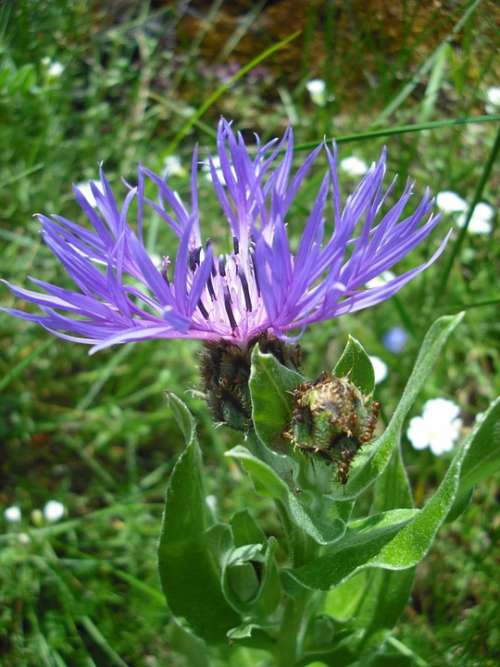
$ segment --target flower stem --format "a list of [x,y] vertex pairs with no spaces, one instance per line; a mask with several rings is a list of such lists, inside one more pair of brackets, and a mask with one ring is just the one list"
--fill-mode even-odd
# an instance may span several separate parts
[[[316,608],[319,598],[314,591],[303,588],[293,596],[289,596],[286,600],[278,639],[275,652],[275,659],[277,667],[293,667],[300,659],[304,652],[304,641],[309,620]],[[311,538],[300,528],[292,523],[288,517],[286,509],[281,503],[277,503],[288,539],[288,548],[295,568],[315,558],[317,546]]]
[[277,667],[293,667],[300,658],[303,651],[303,643],[309,616],[307,609],[313,591],[305,591],[294,598],[289,597],[286,604],[283,616],[281,630],[276,649],[275,658]]

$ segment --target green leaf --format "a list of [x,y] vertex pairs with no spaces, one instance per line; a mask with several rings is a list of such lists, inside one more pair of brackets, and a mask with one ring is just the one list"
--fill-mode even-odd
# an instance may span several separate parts
[[256,562],[262,563],[263,559],[262,554],[263,548],[262,544],[251,544],[231,550],[228,554],[223,568],[222,581],[222,588],[225,596],[229,603],[239,612],[246,616],[251,610],[253,601],[257,596],[260,586],[256,568],[253,563]]
[[[275,630],[274,624],[265,625],[264,624],[245,621],[240,625],[233,628],[227,633],[227,637],[233,642],[237,642],[240,645],[262,650],[273,652],[275,645],[274,640],[267,634],[267,630]],[[236,656],[235,666],[241,664],[237,662],[240,656]],[[231,666],[234,662],[231,660]],[[248,664],[252,664],[249,660]]]
[[348,525],[347,530],[343,539],[334,547],[330,551],[330,553],[352,547],[359,547],[373,541],[377,541],[380,536],[392,535],[416,516],[420,510],[414,509],[395,509],[352,521]]
[[348,482],[344,486],[337,484],[334,493],[337,497],[346,499],[355,497],[371,484],[382,474],[389,462],[393,452],[399,445],[404,422],[417,396],[435,365],[448,338],[463,318],[463,313],[453,316],[444,316],[435,321],[426,334],[415,364],[400,401],[384,433],[372,444],[362,448],[355,458],[351,467]]
[[373,392],[375,385],[375,380],[373,368],[370,360],[366,352],[360,343],[350,335],[347,344],[342,354],[335,367],[334,372],[336,376],[341,377],[348,376],[351,382],[357,386],[364,395],[369,395]]
[[289,470],[288,480],[292,487],[291,489],[272,467],[252,454],[249,450],[242,446],[237,446],[224,454],[227,456],[239,460],[250,476],[258,493],[271,497],[283,505],[291,521],[319,544],[324,545],[331,544],[342,537],[345,531],[345,522],[338,516],[333,499],[324,496],[324,503],[310,503],[311,499],[309,494],[305,493],[296,495],[293,489],[293,468]]
[[369,572],[364,570],[329,591],[326,596],[323,610],[337,621],[342,622],[346,622],[354,616],[356,618],[356,612],[361,602],[367,588],[367,584]]
[[[457,451],[439,488],[422,509],[408,522],[395,523],[384,531],[377,528],[370,537],[368,532],[357,547],[352,544],[360,539],[352,533],[352,528],[368,527],[367,520],[351,524],[345,538],[330,548],[327,554],[312,562],[290,572],[291,576],[304,586],[326,590],[330,587],[338,584],[362,569],[372,567],[393,570],[402,570],[415,567],[419,561],[423,559],[430,548],[437,532],[452,507],[458,492],[461,471],[464,460],[470,448],[474,434],[470,435]],[[384,514],[389,515],[393,513],[412,512],[412,510],[395,510]]]
[[172,411],[176,421],[183,434],[186,444],[188,444],[194,439],[196,426],[195,421],[190,411],[182,400],[172,392],[166,392],[167,403]]
[[224,453],[227,457],[239,460],[251,478],[258,493],[270,497],[286,502],[288,493],[288,487],[281,477],[266,463],[252,454],[248,449],[239,445]]
[[[415,575],[415,567],[400,571],[378,570],[362,571],[352,579],[348,580],[344,585],[356,580],[363,573],[366,577],[366,590],[353,616],[354,625],[364,630],[361,646],[364,654],[371,652],[373,647],[381,644],[389,631],[393,628],[403,611],[409,599]],[[400,446],[393,453],[391,460],[383,474],[376,483],[372,511],[386,511],[400,507],[413,507],[413,502],[410,486],[402,460]]]
[[278,565],[276,561],[276,552],[278,548],[278,541],[273,537],[269,538],[265,556],[262,580],[261,586],[257,597],[255,601],[255,612],[258,617],[262,616],[266,617],[273,613],[281,602],[283,593]]
[[170,401],[175,407],[177,416],[188,440],[187,446],[177,461],[168,484],[159,547],[159,564],[161,583],[173,616],[184,618],[193,631],[209,643],[224,642],[228,630],[240,622],[240,618],[223,597],[220,582],[220,567],[213,550],[207,530],[209,522],[202,476],[201,452],[194,436],[194,421],[180,399],[176,398]]
[[223,571],[223,591],[230,604],[246,618],[252,618],[260,622],[274,612],[282,598],[282,591],[278,568],[275,559],[275,555],[278,544],[272,536],[267,543],[265,550],[261,544],[250,544],[232,550],[227,556]]
[[231,524],[235,547],[242,546],[249,544],[259,543],[263,545],[266,543],[266,537],[264,533],[248,510],[243,510],[236,513],[231,520]]
[[292,413],[292,392],[305,380],[300,374],[282,365],[273,355],[261,352],[257,344],[253,350],[251,359],[252,365],[249,383],[252,405],[252,417],[257,435],[264,443],[271,445],[281,440],[283,432],[288,428]]
[[379,569],[368,571],[368,579],[364,595],[360,604],[353,615],[354,626],[364,630],[362,643],[363,653],[371,651],[373,647],[379,645],[396,624],[408,603],[415,578],[415,567],[399,571],[395,571]]
[[300,584],[312,589],[328,590],[344,581],[367,565],[371,559],[376,557],[384,546],[390,542],[398,532],[414,518],[418,510],[403,509],[390,511],[359,520],[350,523],[344,537],[332,545],[326,553],[315,560],[295,569],[287,571],[285,578],[285,586],[290,587],[286,580],[289,575]]
[[500,468],[500,396],[489,407],[481,421],[477,422],[473,431],[469,437],[471,441],[462,467],[457,497],[448,517],[448,521],[454,520],[468,505],[474,485],[486,477],[495,474]]
[[168,645],[173,651],[178,653],[188,660],[189,667],[211,667],[207,653],[207,646],[203,641],[186,628],[175,622],[170,625],[168,632]]

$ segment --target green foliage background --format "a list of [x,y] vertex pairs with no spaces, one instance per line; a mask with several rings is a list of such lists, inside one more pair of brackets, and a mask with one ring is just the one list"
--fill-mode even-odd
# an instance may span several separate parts
[[[498,84],[494,24],[498,9],[494,2],[308,2],[148,1],[19,0],[0,4],[0,252],[2,277],[25,285],[27,274],[64,282],[61,268],[40,241],[34,211],[81,218],[69,186],[95,177],[101,160],[113,185],[124,190],[119,179],[133,180],[137,161],[161,172],[166,156],[176,153],[187,167],[196,140],[205,156],[213,149],[214,126],[222,113],[248,134],[255,130],[268,139],[293,122],[299,144],[384,128],[485,114],[486,89]],[[53,339],[45,331],[5,316],[0,317],[1,508],[17,503],[24,513],[21,526],[0,522],[0,653],[5,666],[72,665],[184,665],[171,646],[178,645],[159,586],[155,555],[165,484],[183,440],[163,397],[166,389],[183,395],[198,419],[204,458],[212,473],[208,481],[224,518],[242,506],[253,505],[270,532],[279,532],[278,520],[223,453],[238,441],[232,432],[214,428],[198,390],[196,343],[155,341],[116,348],[88,358],[85,348]],[[350,332],[389,366],[389,378],[376,389],[387,419],[407,378],[425,330],[437,315],[466,308],[467,315],[419,401],[441,395],[459,402],[466,430],[498,392],[498,292],[494,284],[500,238],[496,227],[488,237],[466,234],[458,247],[456,233],[441,261],[389,302],[367,311],[316,327],[304,336],[305,372],[311,376],[333,366]],[[499,525],[495,512],[496,479],[478,487],[469,510],[441,533],[430,555],[417,570],[417,584],[397,635],[431,665],[496,665],[500,654],[495,554]],[[386,143],[390,172],[417,179],[418,189],[453,190],[471,203],[476,197],[494,206],[499,172],[484,173],[495,144],[496,122],[448,127],[341,144],[341,157],[354,154],[370,162]],[[447,461],[411,449],[406,441],[403,454],[420,504],[443,474]],[[290,218],[290,230],[298,236],[322,174],[317,170],[304,188]],[[202,223],[217,240],[226,232],[208,184],[201,179],[205,208]],[[148,221],[148,246],[157,255],[173,252],[172,239],[156,218]],[[396,357],[383,346],[382,336],[393,325],[403,325],[411,335],[404,353]],[[65,503],[66,519],[54,525],[44,524],[37,511],[51,497]],[[326,80],[329,100],[323,107],[313,105],[304,84],[315,76]],[[241,649],[231,665],[261,665],[259,655]],[[182,195],[188,191],[188,179],[182,173],[171,178]],[[60,62],[64,69],[59,76],[50,75],[50,62]],[[436,238],[418,252],[426,256],[435,246]],[[1,305],[13,304],[7,290],[2,291]],[[297,30],[301,31],[289,44],[275,47]],[[343,175],[344,195],[355,183]],[[401,270],[423,258],[412,255]],[[457,250],[449,277],[446,267]]]

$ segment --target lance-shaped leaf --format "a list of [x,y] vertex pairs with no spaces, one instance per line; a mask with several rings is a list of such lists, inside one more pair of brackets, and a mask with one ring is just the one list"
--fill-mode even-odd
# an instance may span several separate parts
[[476,424],[471,437],[471,443],[463,464],[460,479],[459,487],[456,500],[447,518],[448,521],[454,520],[468,504],[474,486],[485,477],[492,475],[500,469],[500,396],[490,406],[480,421]]
[[388,464],[394,450],[399,444],[404,422],[418,394],[435,365],[448,338],[464,316],[462,312],[455,316],[444,316],[435,321],[426,334],[415,364],[400,401],[384,433],[372,444],[362,448],[354,459],[346,486],[337,484],[333,492],[338,498],[350,498],[355,497],[371,484],[381,475]]
[[194,433],[194,421],[184,404],[176,397],[169,395],[170,403],[175,406],[174,414],[180,422],[187,440],[187,446],[176,463],[167,487],[159,550],[159,567],[162,586],[172,613],[177,617],[184,618],[193,631],[209,643],[217,643],[225,640],[227,631],[240,623],[240,617],[226,601],[221,590],[219,565],[207,535],[209,524],[202,473],[201,453]]
[[[424,507],[414,517],[406,523],[395,524],[384,533],[374,529],[371,535],[367,531],[358,546],[353,548],[353,542],[356,538],[351,531],[346,532],[346,537],[331,548],[328,553],[316,560],[290,572],[291,576],[301,584],[314,589],[319,588],[325,590],[340,583],[360,570],[373,567],[394,570],[402,570],[415,567],[424,557],[430,548],[437,532],[450,510],[457,496],[462,466],[475,434],[473,432],[457,451],[440,486]],[[412,512],[412,510],[396,510],[396,515],[401,512]]]
[[347,376],[352,383],[356,385],[364,395],[369,395],[373,392],[375,385],[375,378],[373,368],[370,360],[362,345],[354,337],[349,336],[347,344],[335,367],[334,372],[336,376],[341,377]]
[[[364,631],[363,638],[360,644],[363,654],[369,654],[375,646],[381,644],[384,638],[397,622],[409,599],[415,575],[415,567],[400,571],[373,569],[366,571],[366,587],[353,616],[353,624]],[[375,490],[372,511],[386,511],[397,508],[410,508],[414,506],[409,483],[402,459],[400,447],[394,450],[389,464],[375,485]],[[358,580],[362,573],[345,583]]]
[[305,379],[298,373],[282,365],[272,354],[262,353],[256,344],[252,353],[252,365],[249,383],[252,405],[252,417],[256,432],[262,442],[271,445],[280,440],[283,433],[289,425],[292,413],[292,393]]
[[[414,569],[395,571],[372,569],[361,571],[330,591],[325,601],[325,610],[339,620],[345,621],[352,618],[353,626],[364,631],[360,643],[364,651],[370,650],[374,643],[379,644],[384,634],[393,627],[405,607],[409,597],[414,577]],[[413,502],[408,480],[401,458],[400,447],[394,451],[389,464],[381,477],[376,482],[372,512],[378,513],[400,508],[413,508]]]

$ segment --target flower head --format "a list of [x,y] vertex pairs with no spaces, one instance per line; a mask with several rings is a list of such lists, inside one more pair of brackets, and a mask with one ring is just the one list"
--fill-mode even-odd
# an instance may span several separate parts
[[337,377],[329,372],[323,372],[315,382],[302,384],[297,387],[293,393],[294,405],[290,431],[286,435],[294,447],[301,451],[310,453],[329,463],[334,463],[337,467],[337,477],[339,482],[346,484],[351,462],[361,447],[372,439],[378,416],[379,402],[373,401],[370,395],[365,396],[356,385],[344,377]]
[[[428,261],[376,287],[368,288],[369,281],[395,265],[434,230],[440,216],[432,213],[433,201],[428,190],[411,213],[404,212],[412,196],[413,184],[408,182],[401,197],[390,207],[384,207],[394,182],[384,191],[386,159],[385,150],[342,205],[336,168],[336,150],[325,143],[315,148],[292,177],[293,134],[290,128],[283,137],[249,151],[241,135],[234,133],[229,123],[221,120],[216,138],[221,175],[210,157],[209,164],[212,185],[230,229],[234,251],[218,254],[209,240],[203,240],[200,221],[204,213],[197,194],[198,150],[193,151],[190,202],[185,204],[164,179],[140,165],[136,187],[131,187],[120,206],[101,168],[100,183],[90,182],[91,197],[74,187],[76,199],[92,226],[92,230],[60,216],[40,216],[43,238],[75,283],[71,290],[31,277],[42,293],[8,284],[15,295],[40,307],[41,315],[10,308],[10,314],[38,323],[62,338],[91,345],[93,352],[114,344],[156,338],[191,338],[209,341],[225,340],[244,348],[263,333],[283,339],[293,330],[366,308],[389,298],[434,261],[444,248],[446,238]],[[295,252],[291,251],[288,230],[291,208],[303,181],[321,150],[325,152],[328,166]],[[179,238],[175,259],[166,255],[157,266],[143,243],[143,222],[147,212],[156,212]],[[131,224],[130,205],[137,201],[137,224]],[[158,192],[155,200],[146,195],[146,183]]]

